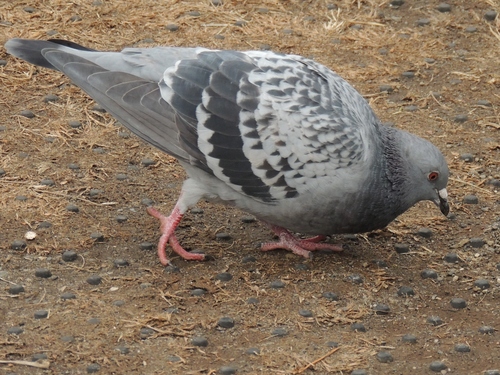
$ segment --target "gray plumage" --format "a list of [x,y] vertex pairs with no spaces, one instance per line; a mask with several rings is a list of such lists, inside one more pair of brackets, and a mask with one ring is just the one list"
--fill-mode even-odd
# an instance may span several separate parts
[[444,214],[448,213],[446,187],[449,173],[445,159],[439,150],[429,142],[409,133],[382,125],[369,105],[355,89],[335,73],[317,62],[300,56],[258,51],[216,51],[199,48],[176,48],[162,47],[143,49],[129,48],[119,52],[105,52],[93,51],[70,42],[11,39],[5,46],[9,53],[34,64],[61,71],[130,130],[147,142],[178,159],[189,175],[179,202],[182,213],[202,197],[221,200],[251,213],[265,222],[298,232],[314,234],[357,233],[382,228],[419,201],[430,200],[436,203]]

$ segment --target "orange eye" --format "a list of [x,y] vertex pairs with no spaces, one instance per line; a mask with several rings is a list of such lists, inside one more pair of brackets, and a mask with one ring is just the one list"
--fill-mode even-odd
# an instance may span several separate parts
[[439,178],[439,173],[434,171],[434,172],[429,173],[428,178],[429,181],[433,181],[437,180],[438,176]]

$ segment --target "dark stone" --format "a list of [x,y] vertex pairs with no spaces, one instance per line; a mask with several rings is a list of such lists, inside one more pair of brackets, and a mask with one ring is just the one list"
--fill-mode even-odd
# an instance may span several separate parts
[[434,372],[440,372],[447,369],[448,368],[443,362],[439,361],[434,361],[429,365],[429,369]]

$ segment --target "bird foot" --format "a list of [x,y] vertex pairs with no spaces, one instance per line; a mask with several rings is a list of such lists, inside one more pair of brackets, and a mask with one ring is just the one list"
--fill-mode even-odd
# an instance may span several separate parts
[[171,213],[168,217],[160,213],[158,210],[151,206],[147,208],[147,213],[156,218],[160,221],[160,231],[162,234],[158,243],[158,256],[160,261],[164,266],[171,265],[171,263],[166,254],[166,247],[168,242],[173,250],[175,252],[185,260],[196,260],[201,261],[205,260],[205,254],[196,254],[186,251],[180,244],[174,232],[183,216],[180,210],[176,205]]
[[283,249],[291,251],[296,254],[308,258],[312,257],[311,251],[322,250],[331,250],[337,252],[342,251],[342,247],[338,245],[318,243],[327,237],[321,235],[305,239],[299,239],[287,230],[283,228],[275,226],[271,226],[272,229],[279,238],[279,242],[271,242],[261,244],[261,251],[268,251],[278,249]]

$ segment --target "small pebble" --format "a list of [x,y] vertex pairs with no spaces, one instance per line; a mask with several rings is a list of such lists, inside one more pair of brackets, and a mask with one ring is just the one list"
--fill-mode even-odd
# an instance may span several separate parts
[[113,305],[119,307],[123,306],[124,304],[125,306],[125,301],[121,300],[117,300],[113,302]]
[[413,288],[407,286],[403,286],[398,289],[397,294],[399,296],[414,296],[415,294]]
[[175,32],[179,30],[179,26],[175,24],[167,24],[165,27],[168,31],[173,32]]
[[408,343],[415,344],[417,341],[417,337],[415,335],[411,334],[406,334],[402,337],[402,341],[406,343]]
[[469,33],[473,33],[477,32],[477,27],[473,26],[468,26],[465,28],[465,32]]
[[238,20],[234,22],[234,25],[238,27],[242,27],[246,25],[247,23],[246,21],[242,20]]
[[274,289],[278,289],[285,288],[286,284],[283,281],[279,280],[275,280],[270,283],[270,287]]
[[469,245],[474,248],[481,248],[483,245],[484,247],[485,242],[483,238],[471,238],[469,241]]
[[181,358],[177,356],[173,355],[167,357],[167,361],[170,362],[174,363],[182,361],[181,360]]
[[337,301],[339,300],[339,296],[335,293],[331,292],[324,292],[322,295],[322,297],[330,301]]
[[444,256],[444,261],[448,263],[457,263],[459,259],[457,254],[455,253],[449,253]]
[[395,361],[391,353],[387,351],[381,351],[376,354],[376,356],[377,360],[382,363],[387,363]]
[[79,211],[79,207],[73,204],[70,204],[66,206],[66,210],[70,212],[78,213]]
[[11,334],[18,335],[24,332],[24,331],[21,327],[15,326],[14,327],[10,327],[7,331],[7,334]]
[[231,375],[236,374],[237,370],[237,368],[232,366],[222,366],[219,370],[219,374],[222,375]]
[[147,242],[143,242],[139,244],[140,249],[142,250],[146,250],[148,251],[153,249],[154,245],[153,243]]
[[440,3],[437,7],[436,9],[440,12],[444,13],[447,12],[451,12],[451,5],[450,5],[446,3]]
[[429,25],[431,21],[429,20],[431,19],[425,18],[421,18],[416,21],[417,26],[424,26]]
[[141,201],[142,204],[146,206],[152,206],[154,203],[154,201],[148,198],[143,198]]
[[404,0],[392,0],[390,3],[390,5],[394,7],[398,7],[404,4]]
[[429,64],[433,64],[437,61],[435,59],[431,58],[425,58],[424,61]]
[[487,10],[489,11],[485,12],[484,17],[487,21],[493,21],[495,20],[497,16],[497,12],[494,10]]
[[21,110],[19,114],[24,117],[27,118],[31,119],[35,117],[35,114],[30,110]]
[[61,341],[68,343],[73,343],[75,340],[76,339],[72,336],[70,335],[64,335],[60,337]]
[[421,277],[424,279],[437,279],[438,277],[438,275],[436,271],[431,269],[426,269],[421,272]]
[[500,370],[494,369],[492,370],[486,370],[484,373],[484,375],[500,375]]
[[44,97],[43,101],[47,103],[50,102],[55,102],[59,100],[59,97],[57,95],[51,94],[49,94]]
[[465,153],[460,155],[460,159],[465,161],[466,162],[473,162],[474,160],[474,155],[469,153]]
[[390,313],[390,308],[388,305],[382,304],[376,304],[374,308],[375,313],[378,315],[386,315]]
[[[362,369],[357,369],[353,370],[350,374],[351,375],[368,375],[368,372],[366,370]],[[398,0],[393,0],[396,1]]]
[[455,122],[460,123],[466,122],[468,120],[468,116],[464,114],[458,114],[460,115],[456,115],[454,119]]
[[76,299],[76,295],[73,293],[70,292],[66,292],[61,295],[61,299],[65,300],[72,299]]
[[486,182],[488,183],[486,184],[491,185],[495,187],[500,187],[500,180],[496,179],[490,179],[490,180]]
[[308,318],[311,317],[313,317],[313,315],[312,311],[305,309],[300,309],[298,312],[300,316]]
[[454,348],[456,352],[462,352],[460,353],[470,352],[471,350],[470,346],[466,344],[460,343],[461,344],[456,344]]
[[229,317],[223,317],[218,320],[217,325],[222,328],[233,328],[235,324],[235,320]]
[[359,332],[366,332],[367,330],[365,326],[361,323],[358,322],[354,323],[350,327],[352,331]]
[[408,244],[398,243],[399,244],[395,244],[394,249],[395,247],[396,252],[400,254],[408,253],[410,250],[409,246]]
[[48,311],[46,310],[36,310],[34,314],[34,319],[44,319],[48,317]]
[[492,106],[491,102],[487,100],[482,100],[484,99],[477,101],[477,105],[481,106],[490,107]]
[[392,93],[394,90],[393,86],[389,85],[383,85],[379,86],[379,91],[382,92]]
[[128,217],[124,215],[117,215],[115,218],[115,220],[119,223],[123,223],[127,221],[128,219]]
[[194,296],[201,296],[207,293],[208,292],[204,289],[198,288],[191,290],[191,295]]
[[377,260],[373,260],[373,265],[374,263],[377,267],[382,268],[387,268],[388,266],[387,262],[385,260],[381,260],[379,259]]
[[36,269],[35,274],[36,277],[43,278],[50,278],[52,275],[51,271],[49,269],[43,268],[38,268],[40,269]]
[[442,319],[438,316],[430,316],[427,318],[427,322],[434,326],[438,326],[443,324],[443,323]]
[[51,223],[46,221],[43,221],[38,224],[37,229],[46,229],[52,227],[52,224]]
[[116,179],[120,181],[123,181],[129,179],[128,175],[121,173],[120,173],[116,175]]
[[147,339],[148,338],[153,335],[154,335],[155,331],[152,329],[148,327],[144,327],[140,329],[139,333],[139,337],[143,340]]
[[86,370],[88,374],[89,373],[96,373],[100,371],[100,365],[96,363],[91,363],[93,364],[88,365]]
[[336,341],[328,341],[326,344],[327,347],[331,348],[335,348],[339,346],[339,343]]
[[61,256],[63,261],[67,262],[71,262],[75,261],[78,257],[78,255],[75,251],[71,250],[67,250]]
[[348,278],[349,281],[355,284],[362,284],[363,282],[363,278],[361,276],[357,274],[352,274],[354,275],[349,275]]
[[271,50],[271,46],[268,44],[260,44],[259,47],[259,49],[264,51],[269,50]]
[[103,193],[103,190],[99,189],[90,189],[89,192],[89,196],[91,197],[95,197]]
[[253,256],[252,255],[248,255],[242,258],[242,263],[251,263],[256,262],[257,259]]
[[221,281],[230,281],[233,277],[230,273],[226,272],[222,272],[224,273],[220,273],[215,276],[215,279]]
[[448,368],[443,362],[439,361],[434,361],[429,365],[429,369],[434,372],[441,372],[447,369]]
[[94,104],[92,108],[93,111],[100,113],[106,113],[106,109],[100,105],[98,104]]
[[451,299],[450,303],[452,307],[458,309],[462,309],[467,307],[467,302],[462,298],[454,298],[452,299]]
[[220,232],[216,234],[216,240],[227,241],[231,239],[232,237],[228,233]]
[[68,168],[72,170],[79,170],[80,168],[80,166],[78,164],[74,163],[70,163],[69,165],[68,163]]
[[418,107],[414,105],[407,105],[409,106],[405,106],[404,109],[407,112],[414,112],[418,110]]
[[11,244],[11,246],[10,246],[12,250],[23,250],[27,245],[26,241],[22,240],[14,240]]
[[204,337],[194,337],[191,339],[191,343],[193,346],[204,347],[208,346],[208,340]]
[[309,270],[309,269],[308,265],[303,263],[299,263],[299,264],[294,265],[294,269],[298,270],[299,271],[305,271]]
[[26,201],[28,198],[26,196],[22,195],[19,195],[14,198],[16,199],[14,200],[23,202]]
[[141,160],[141,164],[146,167],[151,166],[156,164],[157,163],[153,160],[148,158],[145,158]]
[[76,129],[81,128],[82,126],[81,122],[77,120],[71,120],[67,122],[69,123],[68,124],[71,128]]
[[4,176],[6,173],[4,169],[0,168],[0,177]]
[[97,242],[103,242],[104,240],[104,235],[102,233],[98,232],[93,232],[92,234],[91,232],[90,238],[96,241]]
[[417,232],[418,235],[424,238],[431,238],[433,233],[431,229],[423,227],[424,228],[419,228]]
[[23,285],[11,285],[9,288],[8,293],[12,295],[17,295],[25,291],[25,289]]
[[32,356],[32,361],[35,362],[39,360],[49,359],[46,353],[37,353]]
[[90,324],[91,324],[95,325],[100,324],[100,319],[96,318],[91,318],[86,321]]
[[223,1],[221,0],[211,0],[212,5],[216,6],[220,6],[223,5]]
[[117,268],[129,266],[129,262],[127,260],[119,258],[120,259],[115,259],[114,262],[115,267],[117,267]]
[[474,286],[482,290],[484,290],[490,288],[490,284],[488,280],[484,279],[479,279],[475,281],[474,282]]
[[250,347],[252,348],[248,348],[245,352],[246,354],[253,355],[259,355],[260,353],[260,349],[255,347]]
[[479,202],[479,200],[477,196],[475,195],[466,195],[464,198],[463,202],[466,204],[478,204]]
[[86,280],[88,284],[93,285],[98,285],[102,283],[102,277],[98,275],[90,275]]
[[406,71],[401,74],[404,78],[414,78],[415,76],[415,72],[411,71]]
[[241,219],[242,222],[245,223],[251,223],[256,222],[256,218],[252,216],[243,216]]
[[479,333],[484,334],[492,334],[496,331],[495,330],[493,327],[489,326],[481,326],[478,331]]
[[277,328],[275,328],[271,333],[273,336],[282,337],[287,335],[288,333],[288,332],[285,328],[279,327]]
[[41,185],[48,186],[54,186],[55,184],[55,183],[52,179],[48,179],[49,178],[45,179],[42,179],[40,182]]

